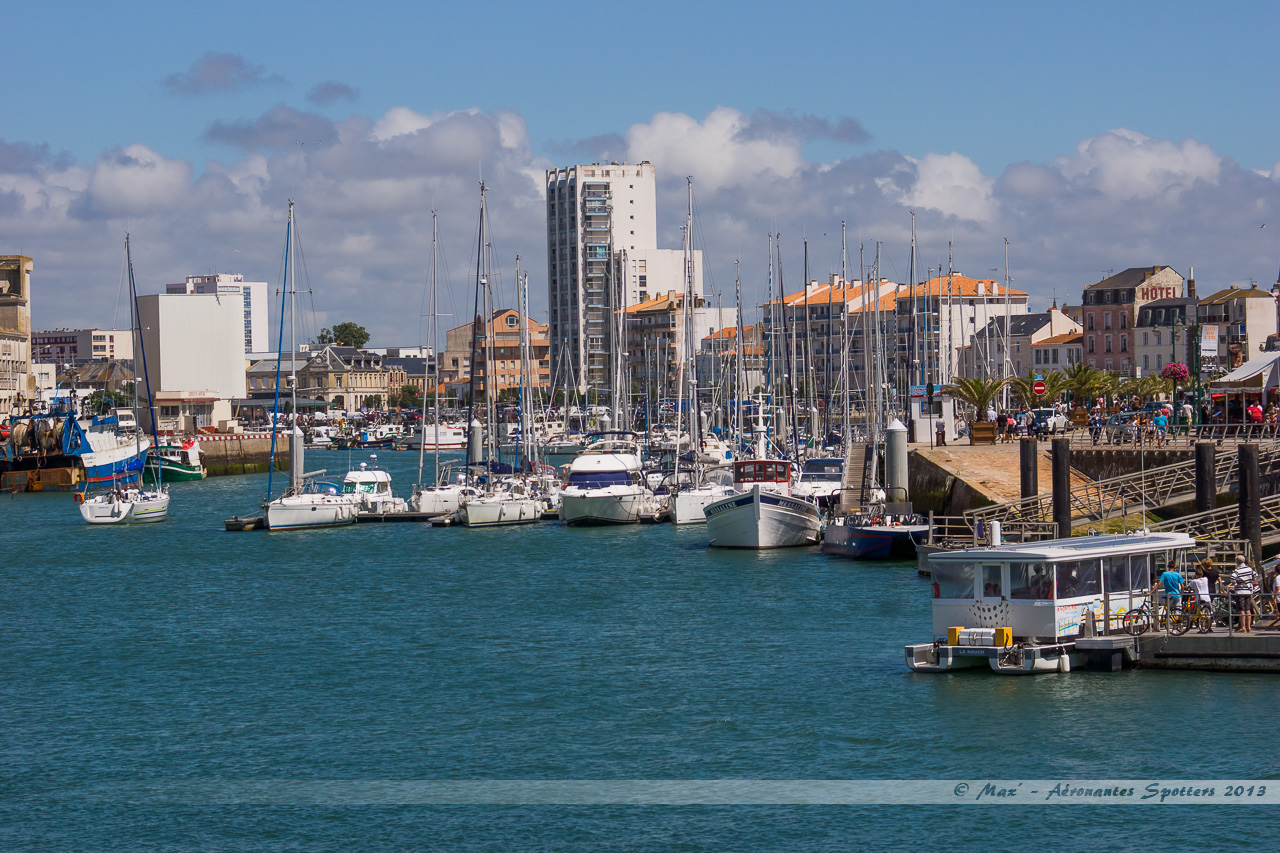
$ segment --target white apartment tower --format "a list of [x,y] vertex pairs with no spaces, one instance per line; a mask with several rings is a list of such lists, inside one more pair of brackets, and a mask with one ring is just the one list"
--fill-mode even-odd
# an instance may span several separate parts
[[270,349],[268,325],[268,286],[266,282],[246,282],[242,274],[187,275],[184,283],[166,284],[166,294],[242,294],[244,302],[244,352],[264,352]]
[[[590,388],[603,393],[612,388],[616,371],[625,360],[625,333],[618,325],[627,307],[648,300],[652,294],[687,290],[684,251],[657,248],[655,169],[649,161],[636,164],[619,163],[575,165],[546,171],[549,320],[553,383],[562,387],[567,372],[582,393]],[[701,252],[694,252],[691,275],[695,298],[702,293]]]

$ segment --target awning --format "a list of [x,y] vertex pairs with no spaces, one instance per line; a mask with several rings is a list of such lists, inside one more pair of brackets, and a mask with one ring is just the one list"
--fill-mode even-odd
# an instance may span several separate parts
[[1280,382],[1280,351],[1262,353],[1246,362],[1236,369],[1209,383],[1210,391],[1239,393],[1251,391],[1258,392],[1268,388],[1276,388]]

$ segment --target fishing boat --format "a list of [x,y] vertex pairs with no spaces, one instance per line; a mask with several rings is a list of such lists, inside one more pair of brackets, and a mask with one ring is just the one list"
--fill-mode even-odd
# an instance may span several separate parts
[[3,444],[3,470],[0,474],[0,489],[10,492],[73,491],[84,494],[138,483],[146,454],[152,445],[150,437],[138,435],[131,411],[121,407],[102,414],[78,416],[67,403],[58,402],[47,413],[13,416],[7,426],[9,434]]
[[792,465],[791,461],[776,459],[755,459],[735,462],[733,466],[734,494],[709,504],[704,509],[710,546],[724,548],[767,549],[813,545],[817,543],[821,534],[822,522],[817,505],[809,500],[791,496]]
[[[305,472],[304,458],[305,436],[294,415],[290,415],[289,486],[283,495],[267,501],[265,505],[265,528],[270,531],[278,531],[340,526],[354,523],[361,504],[360,496],[353,493],[343,494],[337,485],[317,478],[324,475],[325,471]],[[289,201],[286,237],[284,278],[287,285],[282,295],[281,316],[281,339],[286,313],[291,320],[290,353],[296,352],[296,323],[293,307],[296,295],[296,265],[293,258],[294,236],[293,202]],[[277,384],[272,420],[278,427],[272,431],[271,463],[268,469],[268,495],[270,495],[281,419],[280,390]],[[297,413],[297,359],[290,356],[291,376],[288,384],[292,398],[290,412]]]
[[[84,521],[93,524],[148,523],[166,520],[171,498],[164,484],[163,470],[159,456],[152,456],[155,484],[148,488],[117,484],[109,491],[88,497],[82,492],[75,493],[79,511]],[[146,368],[146,348],[141,336],[137,307],[137,293],[132,264],[129,236],[125,236],[126,264],[135,348],[140,354],[152,428],[153,447],[159,444],[156,432],[156,413]],[[133,416],[138,404],[138,383],[136,379],[133,385],[134,409],[130,414],[136,450],[142,459],[142,432]]]
[[927,558],[932,578],[932,642],[905,646],[906,665],[914,672],[944,672],[962,668],[987,666],[998,673],[1019,675],[1054,671],[1065,672],[1086,662],[1090,652],[1105,656],[1122,653],[1102,642],[1088,640],[1101,628],[1121,629],[1124,614],[1145,604],[1155,579],[1168,569],[1183,571],[1197,542],[1184,533],[1152,533],[1142,530],[1134,533],[1075,537],[1021,544],[997,545],[934,553]]
[[[193,437],[178,442],[166,441],[156,445],[152,455],[160,460],[160,469],[164,482],[179,482],[198,481],[206,478],[207,473],[202,463],[199,441]],[[154,465],[144,466],[143,476],[144,482],[156,482]]]
[[570,464],[565,482],[560,494],[560,518],[570,525],[637,524],[644,513],[652,513],[652,492],[643,478],[637,436],[629,432],[602,433],[578,456]]
[[862,512],[833,518],[824,530],[821,550],[826,553],[866,560],[909,560],[917,556],[917,547],[929,531],[928,520],[915,512],[894,512],[883,504],[870,506]]

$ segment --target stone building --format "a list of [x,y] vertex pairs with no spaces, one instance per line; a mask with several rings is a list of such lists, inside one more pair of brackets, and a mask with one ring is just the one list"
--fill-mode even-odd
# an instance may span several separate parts
[[1084,362],[1091,366],[1130,377],[1135,375],[1134,332],[1139,310],[1146,304],[1157,300],[1184,297],[1185,279],[1170,266],[1155,265],[1150,267],[1130,268],[1086,287],[1083,292],[1082,319],[1084,338]]

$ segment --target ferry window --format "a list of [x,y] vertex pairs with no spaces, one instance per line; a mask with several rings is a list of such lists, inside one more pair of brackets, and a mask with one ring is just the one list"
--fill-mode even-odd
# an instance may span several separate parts
[[1053,575],[1051,563],[1012,563],[1010,567],[1010,598],[1019,599],[1053,599]]
[[1153,563],[1152,570],[1147,581],[1148,585],[1151,583],[1151,579],[1160,577],[1166,571],[1173,568],[1172,553],[1168,551],[1159,551],[1150,555]]
[[1130,589],[1129,556],[1117,556],[1103,559],[1103,569],[1105,577],[1105,590],[1110,593],[1124,592]]
[[1148,554],[1130,556],[1130,589],[1145,591],[1151,587],[1151,577],[1149,569],[1150,560],[1152,555]]
[[1100,594],[1099,560],[1082,560],[1057,563],[1057,597],[1061,599]]
[[971,564],[938,562],[932,565],[932,575],[938,591],[936,597],[944,599],[974,599],[974,566]]
[[1000,597],[1002,594],[1001,581],[1001,569],[1000,565],[987,564],[982,566],[982,587],[984,597]]

